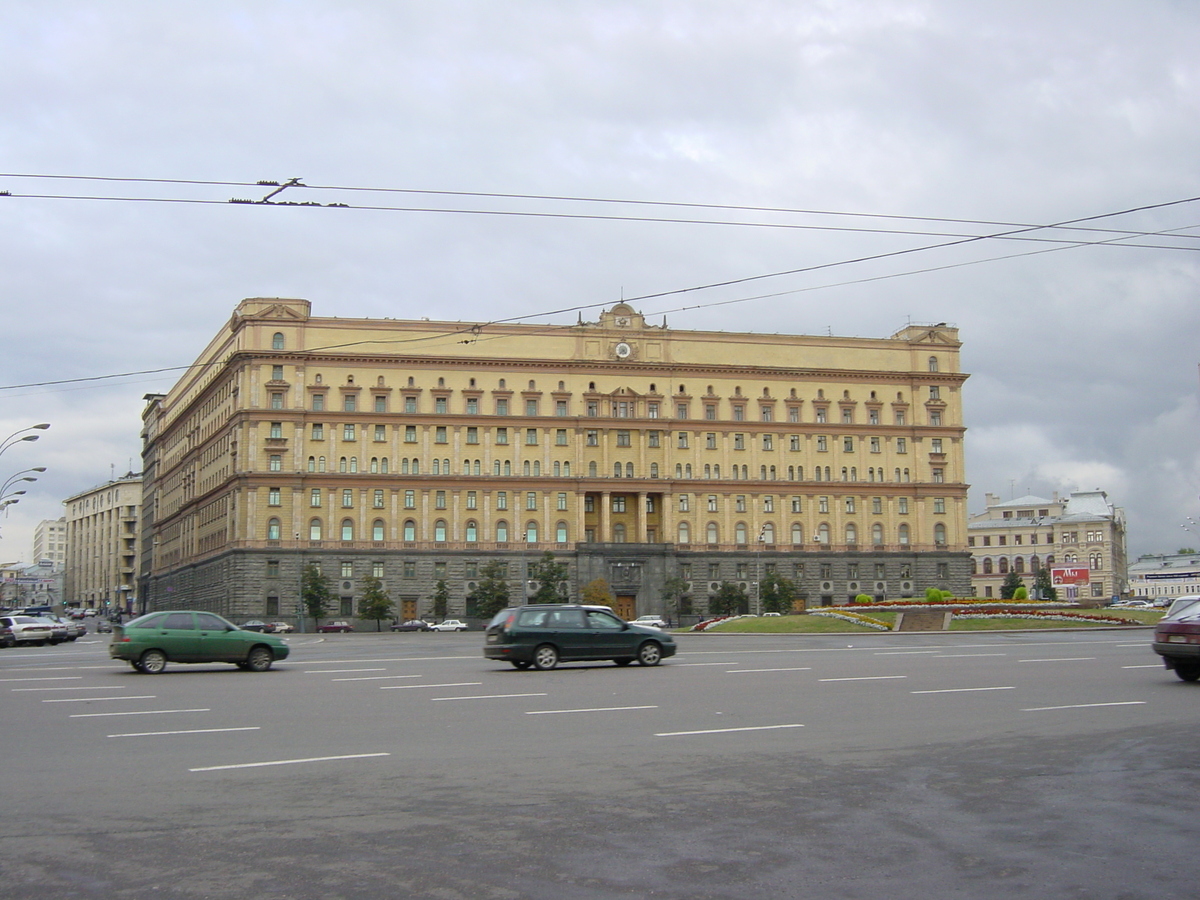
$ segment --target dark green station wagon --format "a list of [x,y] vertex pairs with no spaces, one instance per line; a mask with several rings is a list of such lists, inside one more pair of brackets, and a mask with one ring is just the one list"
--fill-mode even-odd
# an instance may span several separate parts
[[189,663],[229,662],[244,670],[262,672],[267,671],[275,661],[288,657],[289,647],[283,640],[273,635],[244,630],[213,613],[196,611],[166,611],[147,614],[122,625],[114,626],[109,651],[110,658],[126,660],[136,671],[156,675],[164,670],[168,662]]
[[489,659],[508,661],[519,670],[531,667],[541,670],[554,669],[559,662],[611,660],[618,665],[627,665],[636,660],[642,666],[655,666],[663,659],[674,655],[677,648],[672,636],[657,629],[627,623],[606,607],[559,604],[525,606],[503,610],[494,617],[486,628],[484,656]]

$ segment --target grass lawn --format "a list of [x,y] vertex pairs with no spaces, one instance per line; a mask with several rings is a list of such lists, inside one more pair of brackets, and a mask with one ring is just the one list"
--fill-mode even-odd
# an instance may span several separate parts
[[[778,617],[738,618],[711,627],[705,632],[724,633],[848,633],[876,631],[868,626],[829,617],[810,615],[791,615]],[[957,618],[951,621],[950,631],[980,631],[995,630],[1076,628],[1099,627],[1094,623],[1083,621],[1076,623],[1067,621],[1014,616],[994,619],[969,619]],[[1096,610],[1078,610],[1080,614],[1092,613],[1114,618],[1126,619],[1136,624],[1149,625],[1156,623],[1164,613],[1160,610],[1100,609]],[[870,608],[846,608],[893,627],[898,612]]]

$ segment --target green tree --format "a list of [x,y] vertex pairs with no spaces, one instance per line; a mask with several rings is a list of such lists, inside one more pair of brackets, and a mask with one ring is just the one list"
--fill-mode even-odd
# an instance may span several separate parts
[[688,594],[688,582],[679,576],[671,576],[664,580],[660,595],[669,618],[673,612],[676,622],[680,616],[691,612],[691,603]]
[[377,621],[377,632],[381,630],[381,624],[383,620],[392,617],[394,606],[380,578],[372,575],[365,575],[362,580],[362,593],[359,603],[358,616],[363,619]]
[[1053,586],[1050,573],[1048,569],[1044,567],[1039,567],[1036,571],[1034,577],[1034,593],[1036,599],[1053,601],[1057,599],[1057,589]]
[[313,618],[315,624],[319,625],[320,619],[326,616],[332,603],[333,598],[328,579],[321,571],[318,565],[310,562],[304,569],[302,577],[301,597],[304,613],[309,617]]
[[737,615],[748,611],[749,602],[747,593],[739,585],[729,582],[722,582],[716,593],[710,599],[710,612],[719,615]]
[[1182,547],[1177,550],[1177,555],[1195,555],[1198,551],[1194,548],[1190,547]]
[[433,613],[436,618],[443,619],[448,615],[449,594],[449,590],[444,578],[437,581],[432,597],[433,601]]
[[507,566],[498,560],[484,564],[479,570],[480,578],[476,588],[467,596],[467,607],[468,615],[488,619],[507,607],[509,602],[509,586],[507,580]]
[[608,582],[602,578],[597,578],[585,585],[583,590],[582,603],[590,605],[613,606],[616,601]]
[[797,592],[794,581],[790,579],[779,575],[775,572],[769,572],[760,583],[760,592],[761,604],[763,611],[783,614],[793,611]]
[[540,561],[529,568],[529,580],[537,582],[538,586],[529,602],[542,604],[549,603],[565,603],[569,601],[569,590],[568,585],[569,569],[566,564],[556,562],[552,551],[546,551]]
[[1000,598],[1008,600],[1013,598],[1015,592],[1019,587],[1023,586],[1023,582],[1019,575],[1014,571],[1010,570],[1003,580],[1000,589]]

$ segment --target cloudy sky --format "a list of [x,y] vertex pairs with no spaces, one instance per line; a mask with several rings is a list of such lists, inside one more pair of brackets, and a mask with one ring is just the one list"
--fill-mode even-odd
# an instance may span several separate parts
[[[0,458],[0,477],[43,465],[49,469],[0,520],[0,562],[31,558],[34,524],[62,515],[61,499],[139,467],[141,396],[169,388],[175,373],[136,374],[190,363],[244,296],[306,297],[317,315],[570,322],[623,298],[673,327],[886,337],[908,323],[951,322],[962,330],[972,512],[990,491],[1004,498],[1099,487],[1128,512],[1131,554],[1200,545],[1181,525],[1200,514],[1200,444],[1197,425],[1200,208],[1200,5],[1186,0],[1002,0],[656,2],[313,0],[37,2],[2,7],[0,15],[0,203],[0,295],[5,341],[0,360],[0,438],[34,423],[52,423],[39,441],[14,444]],[[303,180],[277,199],[348,204],[351,208],[229,205],[266,194],[256,180]],[[702,291],[681,289],[789,272]]]

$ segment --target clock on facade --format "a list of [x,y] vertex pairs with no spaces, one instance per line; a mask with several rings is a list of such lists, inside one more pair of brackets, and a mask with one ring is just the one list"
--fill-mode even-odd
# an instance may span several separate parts
[[615,348],[615,353],[618,358],[625,359],[631,355],[632,349],[628,343],[624,342],[619,342]]

